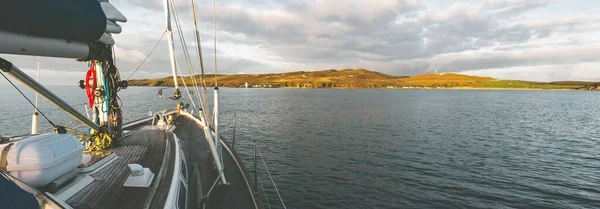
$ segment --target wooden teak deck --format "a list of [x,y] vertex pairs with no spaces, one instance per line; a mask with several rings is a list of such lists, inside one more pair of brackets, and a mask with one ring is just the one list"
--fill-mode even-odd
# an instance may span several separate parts
[[[106,151],[114,153],[117,157],[92,171],[78,174],[79,176],[88,175],[94,180],[75,194],[68,198],[65,202],[75,208],[80,209],[96,208],[101,209],[132,208],[169,208],[175,205],[178,209],[189,208],[247,208],[263,208],[259,198],[253,194],[254,186],[241,161],[226,143],[222,143],[223,147],[223,153],[224,171],[228,184],[224,185],[219,183],[211,190],[212,186],[218,178],[218,173],[215,167],[209,145],[206,139],[203,127],[187,116],[177,116],[174,124],[175,128],[170,132],[166,130],[154,130],[149,122],[137,125],[129,129],[132,133],[123,140],[123,145]],[[145,168],[149,168],[154,175],[151,185],[145,188],[139,187],[127,187],[123,185],[131,172],[127,164],[138,164]],[[176,198],[167,203],[169,194]],[[179,146],[183,152],[176,155]],[[74,182],[65,187],[75,187]],[[180,182],[171,182],[178,177]],[[177,158],[185,158],[185,163]],[[179,161],[179,170],[175,170]],[[210,191],[210,195],[205,197]]]

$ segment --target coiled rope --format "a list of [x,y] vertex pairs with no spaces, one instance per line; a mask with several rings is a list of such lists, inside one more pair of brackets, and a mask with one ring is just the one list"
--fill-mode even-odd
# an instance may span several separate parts
[[95,132],[97,133],[91,135],[87,138],[88,139],[84,138],[86,144],[85,148],[85,152],[90,152],[103,150],[111,147],[112,143],[112,138],[108,133],[104,132]]

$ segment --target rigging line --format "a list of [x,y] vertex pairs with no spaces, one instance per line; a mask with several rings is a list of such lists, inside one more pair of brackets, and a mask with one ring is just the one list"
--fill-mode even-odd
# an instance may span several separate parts
[[266,194],[266,192],[264,188],[261,180],[259,180],[261,179],[257,177],[258,182],[262,191],[263,195],[265,198],[269,209],[271,209],[271,206],[268,198]]
[[207,89],[206,88],[205,74],[203,58],[202,53],[201,39],[200,38],[198,22],[196,7],[196,0],[191,0],[191,7],[193,16],[195,31],[195,35],[197,47],[197,54],[201,72],[201,84],[203,88],[203,94],[204,100],[207,103],[203,104],[202,104],[205,111],[209,110]]
[[192,97],[189,92],[189,90],[185,81],[185,79],[182,74],[178,64],[177,60],[175,60],[175,66],[180,75],[180,77],[184,86],[186,92],[192,104],[196,110],[198,109],[194,102],[193,98]]
[[[181,27],[181,23],[178,17],[177,11],[174,4],[173,0],[170,1],[170,2],[172,6],[173,14],[173,16],[175,20],[175,23],[177,30],[179,38],[180,36],[182,48],[184,52],[184,57],[185,57],[188,68],[192,77],[193,85],[194,86],[196,91],[199,92],[198,86],[194,74],[193,68],[191,62],[191,58],[190,58],[188,49],[186,43],[182,28]],[[204,104],[204,103],[201,98],[198,94],[196,96],[200,104]]]
[[[81,124],[75,127],[70,127],[68,126],[72,124],[77,121],[73,120],[71,120],[71,121],[64,125],[62,125],[66,128],[76,129],[80,127],[82,127],[82,125]],[[82,114],[86,114],[90,112],[93,108],[84,108],[87,110]]]
[[[203,90],[201,93],[198,87],[198,83],[191,63],[191,59],[189,53],[186,43],[185,38],[183,34],[183,30],[181,28],[181,24],[177,14],[177,12],[173,1],[171,0],[175,20],[177,31],[178,29],[178,34],[182,42],[181,42],[183,50],[184,50],[185,56],[191,76],[196,93],[197,92],[196,96],[198,100],[199,104],[203,110],[202,113],[204,118],[208,117],[207,113],[208,107],[207,103],[208,103],[207,91],[204,83]],[[198,44],[198,40],[197,27],[195,32],[196,38],[196,44]],[[203,73],[203,66],[201,58],[199,58],[201,63],[201,72]],[[196,26],[197,24],[196,15],[194,13],[194,22]],[[201,80],[204,81],[203,74],[202,75]],[[207,120],[207,123],[210,124],[210,120]],[[202,93],[203,97],[199,94]],[[192,10],[192,12],[196,10]],[[198,109],[197,107],[194,108]]]
[[[154,98],[151,102],[139,104],[135,105],[137,106],[132,106],[128,108],[143,106],[142,105],[152,104],[156,102],[158,97],[162,98],[162,93],[160,93],[161,91],[165,89],[169,89],[169,87],[163,87],[165,88],[160,88],[157,90],[153,90],[144,92],[134,95],[128,95],[130,96],[134,96],[150,92],[157,92],[154,97]],[[126,98],[128,97],[124,97],[122,98]]]
[[82,137],[88,136],[89,134],[84,133],[80,131],[75,128],[67,127],[64,128],[69,131],[72,134],[77,135],[81,138]]
[[[42,57],[38,56],[37,62],[37,66],[36,81],[39,82],[40,74],[40,60],[41,58]],[[35,107],[39,106],[38,105],[38,101],[39,93],[36,92],[35,99]]]
[[216,0],[213,0],[213,27],[214,37],[213,41],[214,47],[214,58],[215,76],[215,88],[218,87],[217,78],[217,68],[217,40],[216,21]]
[[257,150],[262,162],[265,167],[265,171],[266,170],[273,185],[281,202],[284,209],[286,209],[286,207],[284,202],[282,198],[274,181],[270,172],[259,148],[255,144],[256,150]]
[[[73,120],[62,126],[67,130],[71,129],[75,130],[84,126],[83,124],[80,124],[74,127],[67,127],[77,121]],[[53,126],[52,128],[42,129],[44,130],[40,131],[42,133],[47,132],[54,129]],[[83,113],[86,114],[94,108],[86,108],[87,110]],[[61,110],[59,109],[55,109],[57,110],[50,111],[48,112],[52,112],[58,110]],[[88,103],[83,103],[79,105],[85,105]],[[19,116],[22,117],[27,116],[29,115],[25,115],[23,116]],[[81,133],[82,132],[76,131],[77,133]],[[0,119],[1,120],[6,120],[4,119]],[[17,118],[19,117],[15,117],[13,118]],[[26,135],[24,136],[28,136],[30,135]]]
[[[204,115],[205,118],[208,118],[207,114],[210,115],[208,94],[207,92],[204,65],[201,47],[201,43],[198,24],[196,8],[196,0],[191,0],[191,2],[192,6],[191,6],[195,27],[195,35],[197,47],[197,54],[201,70],[201,82],[203,93],[203,97],[205,102],[202,105]],[[210,119],[205,119],[207,120],[207,124],[210,124]]]
[[155,89],[147,91],[146,91],[139,93],[131,95],[128,95],[120,96],[122,99],[127,98],[134,97],[132,96],[137,96],[151,92],[156,92],[160,90],[169,89],[169,87],[165,87],[161,88]]
[[57,127],[56,126],[51,120],[47,118],[45,114],[39,110],[27,96],[7,77],[3,74],[5,73],[0,72],[0,74],[16,89],[31,105],[47,120],[53,127]]
[[135,108],[144,106],[148,105],[152,105],[157,102],[155,100],[150,102],[138,104],[132,106],[128,106],[128,108]]
[[23,114],[25,115],[20,115],[12,117],[5,118],[1,118],[0,121],[10,120],[18,118],[27,117],[25,116],[30,116],[30,114]]
[[[176,26],[178,33],[179,36],[181,40],[182,49],[183,49],[186,60],[188,67],[188,69],[190,72],[193,84],[195,88],[196,92],[200,93],[199,89],[198,88],[198,83],[195,77],[193,69],[191,62],[191,59],[189,55],[189,51],[187,47],[185,39],[181,25],[173,0],[171,0],[172,7],[173,11],[173,15],[175,19]],[[203,91],[204,89],[203,93],[205,100],[203,100],[199,94],[195,94],[199,102],[199,105],[202,105],[202,109],[204,109],[202,112],[204,118],[208,118],[207,111],[208,109],[206,103],[208,102],[206,94],[206,89],[204,86]],[[195,104],[194,106],[195,109],[199,110]],[[210,124],[210,120],[207,120],[207,123]],[[194,99],[190,97],[190,101]],[[181,73],[180,69],[178,69],[180,73],[181,75]],[[189,95],[189,90],[188,93]]]
[[[0,121],[16,119],[16,118],[20,118],[28,116],[31,116],[31,114],[22,114],[24,115],[19,115],[11,117],[4,118],[0,118]],[[61,110],[60,108],[56,108],[56,109],[43,110],[47,113],[49,113]],[[70,105],[73,106],[80,105],[84,105],[88,103],[80,103],[82,104]]]
[[142,65],[148,58],[153,52],[161,41],[165,34],[166,34],[167,30],[165,30],[158,40],[157,42],[146,56],[139,64],[131,74],[125,79],[123,80],[129,80],[130,77],[138,70],[139,70]]
[[201,197],[202,199],[202,203],[204,209],[205,207],[205,205],[210,195],[220,178],[218,176],[210,188],[207,194],[203,197]]
[[[186,84],[185,79],[182,75],[180,75],[180,77],[181,79],[189,99],[192,104],[196,110],[198,109],[194,101],[194,100],[190,94],[190,92]],[[179,67],[178,67],[176,63],[176,67],[179,73],[181,74],[181,72]]]

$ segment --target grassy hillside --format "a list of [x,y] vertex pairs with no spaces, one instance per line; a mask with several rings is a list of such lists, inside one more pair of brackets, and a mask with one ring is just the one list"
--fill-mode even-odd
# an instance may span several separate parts
[[582,90],[587,90],[596,91],[600,91],[600,83],[592,83],[587,85],[586,85],[579,88],[577,89]]
[[[230,87],[244,87],[246,81],[250,87],[293,88],[404,88],[512,88],[545,89],[577,89],[594,83],[591,82],[568,81],[548,82],[538,82],[511,80],[500,80],[488,77],[481,77],[447,73],[448,74],[427,74],[412,76],[393,76],[363,69],[355,69],[335,70],[330,70],[305,72],[303,71],[283,73],[259,74],[249,74],[217,75],[219,86]],[[172,77],[164,77],[166,78],[151,79],[129,80],[130,86],[173,86],[173,81]],[[214,75],[208,74],[206,81],[208,86],[214,86]],[[192,83],[192,77],[185,77],[185,81],[188,85]],[[199,81],[199,75],[195,77]]]
[[414,87],[473,87],[486,86],[486,82],[487,83],[494,80],[493,78],[485,77],[481,77],[471,76],[456,74],[424,74],[410,77],[402,78],[397,80],[396,86],[401,87],[411,86]]

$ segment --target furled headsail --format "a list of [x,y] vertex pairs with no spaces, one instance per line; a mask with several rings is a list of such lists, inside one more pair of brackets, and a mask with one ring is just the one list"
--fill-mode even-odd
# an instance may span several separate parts
[[111,34],[119,34],[122,30],[118,22],[127,22],[126,17],[107,1],[87,0],[63,0],[59,1],[37,0],[0,0],[0,47],[0,53],[55,57],[78,58],[86,59],[92,57],[94,44],[107,45],[115,45]]

